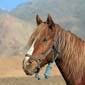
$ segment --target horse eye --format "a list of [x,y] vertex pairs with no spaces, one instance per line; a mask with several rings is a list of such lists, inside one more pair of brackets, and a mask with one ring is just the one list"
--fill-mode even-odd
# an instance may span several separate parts
[[45,39],[44,37],[43,42],[47,41],[46,37]]

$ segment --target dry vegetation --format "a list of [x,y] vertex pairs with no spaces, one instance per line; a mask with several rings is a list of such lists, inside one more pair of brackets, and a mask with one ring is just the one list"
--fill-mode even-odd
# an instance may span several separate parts
[[[65,83],[61,76],[60,75],[59,71],[58,70],[55,65],[54,63],[52,71],[51,73],[51,77],[48,79],[40,80],[40,81],[36,79],[32,76],[33,77],[27,76],[25,75],[22,68],[22,61],[24,57],[20,56],[13,56],[9,57],[0,57],[0,85],[65,85]],[[42,75],[45,70],[45,67],[44,69],[42,69],[41,73]]]
[[[26,76],[23,71],[22,66],[22,61],[24,57],[20,56],[14,56],[10,57],[0,57],[0,77],[26,77]],[[55,64],[54,63],[53,68],[51,72],[51,76],[55,76],[60,75],[60,74]],[[40,73],[41,73],[42,75],[45,70],[45,68],[43,68]]]

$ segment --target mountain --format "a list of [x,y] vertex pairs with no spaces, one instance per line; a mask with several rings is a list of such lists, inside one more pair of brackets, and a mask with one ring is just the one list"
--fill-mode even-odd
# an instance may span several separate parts
[[35,18],[36,14],[39,14],[43,19],[47,19],[46,18],[49,12],[53,17],[53,19],[54,19],[56,23],[58,23],[65,28],[72,31],[72,32],[76,33],[76,34],[84,39],[85,39],[85,33],[84,35],[85,28],[84,30],[85,24],[85,17],[84,19],[85,11],[85,4],[84,6],[85,1],[83,0],[68,0],[70,1],[64,0],[33,0],[32,2],[28,3],[24,3],[18,6],[10,12],[13,15],[19,18],[24,20],[29,21],[33,24],[35,24]]
[[19,54],[19,52],[22,48],[23,49],[27,42],[29,35],[30,37],[30,33],[31,33],[33,29],[31,24],[28,22],[26,22],[11,15],[7,13],[8,14],[4,14],[0,16],[0,55],[2,56],[6,56]]
[[6,13],[7,13],[7,11],[0,9],[0,15]]
[[25,3],[18,6],[10,12],[12,13],[12,14],[16,16],[25,20],[29,20],[28,21],[35,18],[33,17],[37,14],[38,14],[43,17],[46,17],[48,14],[49,13],[53,16],[55,17],[53,18],[57,18],[55,20],[59,22],[61,19],[61,18],[66,17],[66,18],[71,16],[75,16],[76,14],[76,10],[77,6],[81,7],[81,8],[83,7],[79,6],[80,0],[72,0],[68,2],[66,1],[68,0],[46,0],[48,1],[44,0],[34,0],[30,3]]
[[84,29],[85,25],[85,16],[84,18],[85,12],[85,4],[84,6],[85,1],[83,0],[68,0],[70,1],[64,0],[33,0],[33,1],[29,3],[25,3],[21,4],[11,11],[9,12],[5,11],[1,9],[0,10],[0,55],[6,56],[18,54],[21,52],[21,54],[24,50],[23,47],[25,46],[30,35],[34,28],[35,24],[35,17],[38,13],[42,18],[44,20],[46,20],[48,13],[52,15],[53,19],[56,22],[54,23],[58,23],[63,27],[68,30],[70,30],[74,33],[76,34],[80,37],[84,39],[85,39],[85,27]]

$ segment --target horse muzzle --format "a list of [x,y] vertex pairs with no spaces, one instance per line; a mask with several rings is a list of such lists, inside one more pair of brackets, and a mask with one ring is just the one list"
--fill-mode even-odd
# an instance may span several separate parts
[[30,61],[30,59],[27,60],[26,56],[25,59],[23,61],[23,69],[26,75],[33,75],[37,70],[37,66],[38,66],[36,61],[32,60],[34,61]]

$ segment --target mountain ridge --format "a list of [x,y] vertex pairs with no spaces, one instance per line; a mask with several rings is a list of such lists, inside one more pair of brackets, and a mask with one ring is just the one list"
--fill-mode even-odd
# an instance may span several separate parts
[[26,45],[28,38],[33,30],[33,28],[31,24],[20,19],[18,19],[15,17],[9,14],[3,14],[5,15],[1,15],[0,18],[0,49],[1,47],[0,51],[0,55],[5,56],[14,55],[19,54],[19,52],[23,47],[24,49],[25,44]]
[[35,24],[35,17],[38,13],[41,16],[43,20],[46,20],[47,18],[48,13],[52,15],[50,16],[52,16],[54,21],[59,24],[63,27],[68,30],[70,30],[74,33],[81,37],[81,38],[85,39],[84,30],[85,32],[84,26],[85,28],[85,17],[84,19],[85,11],[84,12],[85,4],[84,6],[85,1],[83,0],[72,0],[68,2],[67,0],[47,0],[49,1],[41,0],[34,0],[29,4],[30,3],[25,3],[21,5],[20,5],[10,12],[13,15],[17,17],[26,21],[30,21],[33,24]]
[[28,3],[24,3],[19,5],[15,8],[9,12],[4,10],[0,9],[0,55],[12,55],[19,54],[19,52],[23,53],[24,49],[23,49],[26,44],[29,37],[32,32],[33,31],[36,24],[36,18],[35,18],[37,14],[40,16],[43,21],[45,21],[47,18],[48,12],[51,15],[55,23],[57,23],[67,30],[70,30],[77,35],[82,38],[85,39],[85,28],[84,30],[85,24],[85,19],[84,17],[85,13],[84,9],[85,10],[84,0],[72,0],[68,2],[66,1],[68,0],[47,0],[49,1],[41,0],[33,0],[32,2]]

